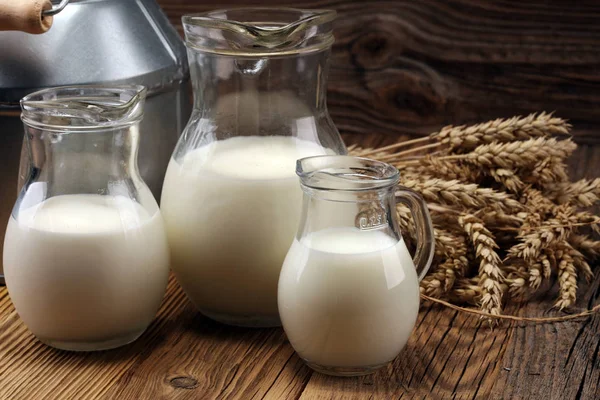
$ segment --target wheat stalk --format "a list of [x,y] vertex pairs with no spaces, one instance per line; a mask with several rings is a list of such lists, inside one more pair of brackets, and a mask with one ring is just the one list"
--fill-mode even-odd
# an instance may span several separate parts
[[480,260],[479,269],[479,285],[481,289],[481,309],[494,315],[501,314],[503,292],[501,285],[504,277],[500,268],[501,261],[495,250],[498,246],[495,242],[492,234],[476,216],[469,214],[459,217],[458,222],[467,234],[475,250],[476,256]]
[[[546,159],[551,158],[558,160],[562,160],[567,158],[572,153],[576,147],[575,143],[571,139],[561,140],[557,140],[554,138],[545,138],[544,137],[524,141],[506,142],[507,143],[497,142],[481,145],[469,152],[464,154],[455,154],[439,157],[440,160],[451,161],[462,160],[480,168],[488,169],[497,168],[512,169],[526,171],[534,168]],[[399,167],[411,165],[418,165],[419,159],[403,161],[396,161],[395,165]]]
[[542,138],[544,137],[529,140],[504,143],[495,142],[479,146],[471,152],[464,155],[454,155],[441,158],[446,160],[455,159],[462,159],[467,162],[487,168],[502,168],[507,169],[530,168],[534,168],[541,162],[548,158],[565,159],[575,150],[576,146],[571,139],[561,140],[559,141],[554,138]]
[[453,259],[447,259],[442,263],[441,263],[433,273],[430,273],[422,280],[420,288],[421,292],[427,295],[439,298],[445,297],[447,292],[449,292],[454,283],[454,275],[448,273],[448,271],[452,271],[453,263]]
[[544,196],[542,192],[538,190],[531,187],[527,187],[524,191],[521,200],[521,202],[525,204],[529,210],[533,210],[539,216],[549,214],[556,208],[556,204]]
[[456,162],[440,160],[439,158],[429,155],[419,160],[419,165],[410,167],[404,171],[412,175],[418,174],[429,175],[433,175],[437,178],[448,180],[456,180],[464,183],[477,182],[481,176],[481,172],[477,169],[471,167],[471,166]]
[[445,181],[440,179],[423,176],[419,177],[410,175],[401,180],[402,185],[417,191],[421,193],[426,201],[438,202],[445,205],[458,206],[464,208],[478,208],[488,206],[494,204],[498,205],[504,209],[516,212],[522,210],[523,206],[510,195],[504,192],[498,192],[492,189],[479,187],[477,184],[465,184],[455,180]]
[[490,176],[496,181],[506,187],[508,191],[517,194],[521,193],[525,186],[523,182],[519,177],[514,171],[510,169],[500,168],[494,169],[492,168],[487,171]]
[[406,141],[403,141],[379,148],[361,148],[357,146],[352,148],[348,148],[349,153],[351,150],[354,155],[364,157],[371,157],[376,158],[376,155],[382,153],[387,154],[391,154],[391,151],[399,148],[430,141],[430,137],[426,136],[424,137],[418,138]]
[[555,304],[557,308],[562,309],[570,306],[576,303],[577,281],[577,273],[572,256],[566,247],[559,247],[557,251],[559,291],[559,298]]
[[566,242],[562,245],[569,254],[573,261],[575,267],[588,283],[592,281],[594,277],[594,274],[589,264],[585,259],[582,253],[576,249],[570,244],[570,243]]
[[531,114],[525,117],[515,117],[507,119],[498,119],[483,123],[471,126],[448,126],[437,132],[430,135],[431,138],[437,140],[443,144],[449,145],[452,150],[470,150],[480,145],[495,142],[507,142],[560,134],[568,134],[570,126],[566,121],[543,112],[539,114]]
[[597,259],[600,255],[600,241],[591,240],[588,236],[582,235],[574,234],[569,237],[569,241],[572,246],[578,249],[582,252],[587,254],[587,257],[591,259]]
[[512,227],[517,228],[521,227],[524,223],[524,218],[526,214],[522,212],[515,214],[507,214],[502,209],[498,210],[494,206],[490,207],[485,207],[476,212],[475,215],[480,218],[487,227],[494,228]]
[[457,251],[458,251],[457,246],[461,246],[460,239],[448,231],[444,229],[434,226],[435,248],[435,253],[437,257],[444,258],[453,258]]
[[463,235],[447,231],[435,226],[434,231],[436,247],[435,252],[436,258],[442,260],[434,271],[424,278],[421,284],[422,293],[436,297],[441,297],[452,289],[456,277],[462,277],[466,275],[469,263],[466,256],[468,251],[467,246],[466,239]]
[[521,301],[527,299],[532,293],[531,286],[529,282],[531,278],[529,268],[522,265],[516,265],[507,267],[502,270],[507,274],[504,280],[504,285],[507,289],[509,294],[513,299],[517,299]]
[[544,275],[543,271],[544,267],[542,261],[541,255],[539,260],[530,264],[529,267],[528,285],[535,291],[539,289],[541,285]]
[[[520,233],[519,236],[523,241],[508,250],[509,256],[513,258],[519,258],[529,262],[532,262],[540,256],[542,250],[546,249],[559,242],[566,240],[571,232],[569,222],[573,213],[571,207],[560,207],[557,208],[555,217],[541,223],[536,226],[534,231],[522,229],[528,233]],[[525,228],[530,228],[526,225]]]
[[455,280],[455,285],[452,292],[449,294],[449,298],[453,301],[461,303],[466,303],[474,305],[479,305],[481,301],[482,294],[482,290],[479,284],[480,278],[477,276],[469,278],[466,277]]
[[565,163],[560,158],[550,157],[540,161],[530,170],[528,169],[521,172],[522,180],[523,182],[528,183],[541,188],[545,190],[549,186],[553,186],[560,182],[564,182],[568,180]]
[[600,177],[593,180],[583,179],[572,183],[566,182],[558,183],[548,187],[547,194],[552,199],[561,204],[568,203],[577,207],[592,207],[600,198]]

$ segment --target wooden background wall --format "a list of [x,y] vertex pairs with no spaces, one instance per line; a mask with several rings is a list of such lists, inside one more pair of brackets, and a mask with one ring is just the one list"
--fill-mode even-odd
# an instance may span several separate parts
[[460,124],[545,110],[570,119],[574,126],[577,140],[581,143],[600,143],[600,135],[595,134],[600,126],[600,1],[514,1],[442,0],[404,1],[332,0],[283,2],[274,0],[216,2],[187,0],[158,0],[173,23],[180,28],[180,17],[184,14],[220,8],[255,5],[330,8],[339,12],[335,33],[336,39],[330,73],[328,101],[331,115],[342,133],[380,135],[427,134],[447,124]]

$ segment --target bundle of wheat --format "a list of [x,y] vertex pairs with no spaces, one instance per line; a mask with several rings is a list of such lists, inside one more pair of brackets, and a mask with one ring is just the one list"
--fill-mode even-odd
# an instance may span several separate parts
[[[570,182],[565,161],[577,147],[569,136],[570,125],[564,120],[547,113],[500,119],[472,126],[449,126],[426,137],[375,149],[350,147],[351,154],[386,161],[401,170],[401,184],[420,192],[428,204],[434,224],[437,247],[433,266],[421,284],[422,294],[451,302],[475,304],[487,315],[501,315],[506,301],[522,301],[558,281],[559,291],[556,307],[561,309],[575,304],[579,279],[591,280],[594,275],[588,262],[600,256],[600,242],[590,237],[592,230],[599,232],[600,218],[588,211],[600,198],[600,179]],[[398,211],[407,242],[414,241],[413,230],[407,209],[399,204]]]

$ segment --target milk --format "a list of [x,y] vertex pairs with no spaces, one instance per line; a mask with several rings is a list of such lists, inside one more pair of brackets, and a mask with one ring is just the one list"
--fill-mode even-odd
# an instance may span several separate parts
[[278,293],[280,315],[286,334],[297,353],[311,365],[319,367],[363,368],[380,366],[394,359],[405,345],[413,329],[417,317],[419,305],[419,285],[413,262],[403,241],[398,241],[380,231],[361,231],[355,227],[326,229],[309,234],[299,241],[295,240],[286,258],[281,272]]
[[50,198],[37,205],[21,209],[16,220],[11,216],[5,237],[4,254],[5,275],[9,293],[18,313],[26,325],[41,341],[59,348],[75,350],[95,350],[114,347],[132,341],[144,331],[154,317],[164,295],[169,271],[169,255],[162,219],[158,210],[152,215],[139,205],[123,196],[77,195],[63,195]]
[[291,137],[264,137],[251,136],[232,138],[212,143],[189,152],[180,160],[172,159],[167,171],[162,194],[161,209],[165,220],[172,258],[172,269],[187,295],[201,312],[219,321],[239,325],[266,326],[279,324],[277,305],[277,283],[282,263],[298,228],[302,203],[302,195],[295,169],[296,159],[313,155],[332,154],[317,144]]

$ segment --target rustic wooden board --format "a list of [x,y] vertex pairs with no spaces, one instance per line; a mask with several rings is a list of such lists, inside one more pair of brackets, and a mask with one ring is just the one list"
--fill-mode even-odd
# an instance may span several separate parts
[[350,0],[308,0],[283,2],[276,0],[228,0],[222,1],[158,0],[172,22],[180,28],[180,15],[214,9],[248,5],[289,6],[308,8],[331,8],[339,12],[335,33],[337,40],[334,46],[331,66],[328,105],[334,120],[340,129],[346,133],[397,135],[404,133],[429,133],[446,124],[459,124],[546,110],[553,111],[575,123],[578,140],[598,143],[600,139],[596,132],[600,119],[597,109],[600,102],[600,3],[596,1],[546,1],[424,0],[370,1]]
[[[197,313],[185,297],[175,280],[171,278],[163,305],[154,323],[138,341],[121,349],[97,353],[72,353],[51,349],[36,341],[19,319],[4,288],[0,289],[0,399],[291,399],[531,399],[600,399],[600,314],[583,321],[537,325],[521,323],[506,323],[493,330],[477,318],[427,303],[422,306],[415,330],[407,346],[389,367],[369,376],[354,378],[335,378],[313,373],[295,354],[281,329],[249,329],[230,327],[213,322]],[[600,147],[583,146],[573,158],[574,177],[597,176],[600,166]],[[555,288],[535,302],[520,308],[512,306],[506,311],[518,315],[538,316],[561,314],[551,309]],[[578,305],[571,313],[598,303],[600,294],[600,274],[593,283],[582,288]],[[371,136],[361,141],[363,145],[371,146],[389,142],[388,138]]]

